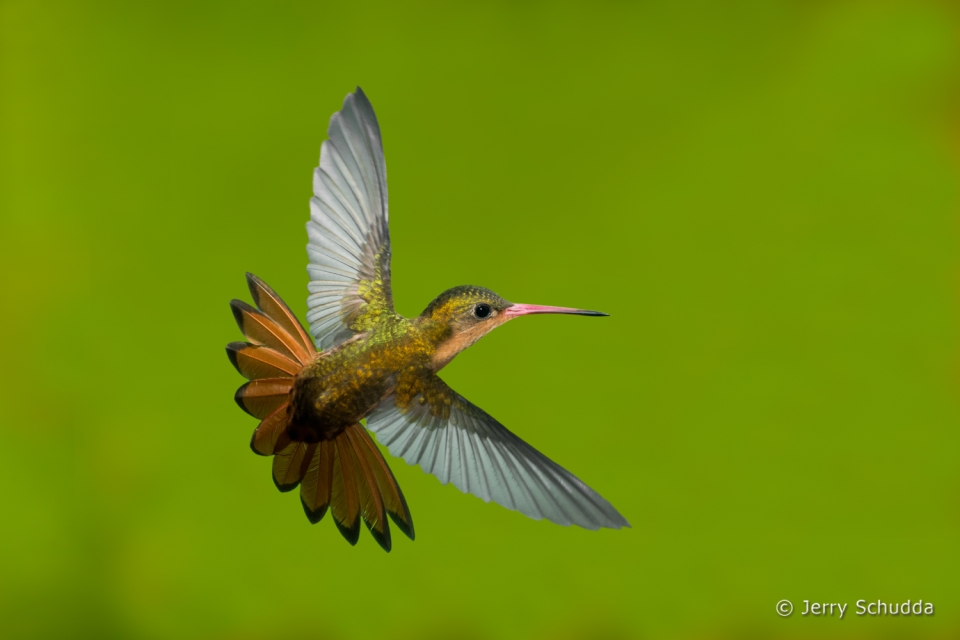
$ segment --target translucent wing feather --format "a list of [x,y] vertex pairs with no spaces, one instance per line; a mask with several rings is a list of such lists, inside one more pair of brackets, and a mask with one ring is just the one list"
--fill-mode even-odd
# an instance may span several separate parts
[[444,484],[451,483],[462,491],[520,512],[534,519],[544,518],[560,525],[574,524],[587,529],[620,528],[630,525],[611,504],[577,478],[523,441],[486,413],[455,392],[435,375],[429,374],[409,397],[388,396],[369,417],[367,426],[393,454],[435,476]]
[[317,347],[322,350],[332,347],[355,334],[369,329],[382,313],[394,313],[390,281],[390,243],[389,239],[386,171],[379,126],[371,104],[360,88],[347,96],[341,110],[332,116],[328,130],[329,139],[322,144],[320,162],[314,173],[314,196],[311,201],[311,219],[307,224],[309,243],[307,247],[309,259],[308,272],[310,276],[307,319]]

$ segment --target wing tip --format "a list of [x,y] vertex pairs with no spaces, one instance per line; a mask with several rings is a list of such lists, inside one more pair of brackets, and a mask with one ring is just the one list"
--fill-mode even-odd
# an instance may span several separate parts
[[368,97],[362,88],[357,84],[353,92],[347,94],[344,101],[343,107],[346,108],[348,104],[348,101],[356,101],[361,106],[369,106],[372,112],[372,106]]
[[632,526],[618,511],[611,506],[612,513],[603,513],[602,517],[589,520],[586,524],[578,522],[573,522],[573,524],[582,528],[592,530],[606,529],[615,530],[620,530],[626,528],[630,529]]
[[379,125],[374,108],[367,95],[361,87],[357,85],[354,91],[347,94],[344,99],[340,110],[332,114],[329,122],[328,131],[328,136],[338,121],[342,121],[344,112],[352,111],[357,118],[362,122],[368,119],[379,138],[380,132]]

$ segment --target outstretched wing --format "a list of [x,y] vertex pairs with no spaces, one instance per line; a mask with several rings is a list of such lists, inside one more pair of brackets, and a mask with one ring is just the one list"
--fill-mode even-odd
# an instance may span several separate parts
[[534,519],[544,518],[560,525],[574,524],[587,529],[630,527],[628,523],[611,504],[577,478],[523,441],[482,410],[459,395],[434,374],[427,373],[414,379],[400,380],[396,393],[386,398],[368,417],[367,426],[393,454],[435,476],[444,484],[450,482],[462,491],[520,512]]
[[358,86],[356,92],[347,96],[342,109],[331,117],[327,140],[322,143],[319,167],[315,169],[313,183],[314,196],[311,200],[311,219],[307,224],[309,243],[307,247],[309,258],[308,272],[310,276],[307,319],[317,347],[323,351],[373,326],[381,314],[393,312],[390,278],[390,256],[386,172],[379,126],[370,102]]

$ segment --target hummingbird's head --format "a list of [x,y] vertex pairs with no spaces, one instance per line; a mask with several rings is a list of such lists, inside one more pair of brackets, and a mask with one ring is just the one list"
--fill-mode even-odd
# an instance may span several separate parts
[[523,315],[552,313],[603,316],[608,315],[600,312],[569,308],[511,303],[490,290],[482,287],[466,285],[449,289],[442,293],[429,304],[417,320],[427,328],[437,347],[433,359],[434,371],[438,371],[458,354],[495,328],[516,317]]

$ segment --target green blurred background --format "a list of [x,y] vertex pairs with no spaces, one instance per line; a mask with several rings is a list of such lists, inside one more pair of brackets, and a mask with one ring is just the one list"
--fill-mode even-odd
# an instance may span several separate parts
[[[3,274],[0,409],[0,625],[6,637],[557,639],[804,637],[953,638],[960,629],[960,396],[958,280],[960,14],[944,2],[586,2],[582,3],[56,2],[0,0],[0,268]],[[223,345],[240,337],[226,303],[247,296],[243,274],[253,270],[304,316],[306,230],[311,177],[329,118],[357,83],[369,94],[381,121],[390,176],[394,287],[399,312],[415,316],[441,289],[460,284],[482,284],[515,301],[603,309],[608,320],[545,316],[509,324],[461,356],[442,375],[452,386],[604,494],[633,523],[631,530],[590,532],[537,522],[465,495],[395,458],[391,463],[410,503],[418,535],[385,555],[367,534],[351,549],[328,520],[311,527],[294,494],[277,493],[268,462],[247,449],[254,423],[231,398],[241,380],[226,358]],[[924,599],[937,605],[934,618],[779,618],[773,607],[779,599],[833,601]]]

